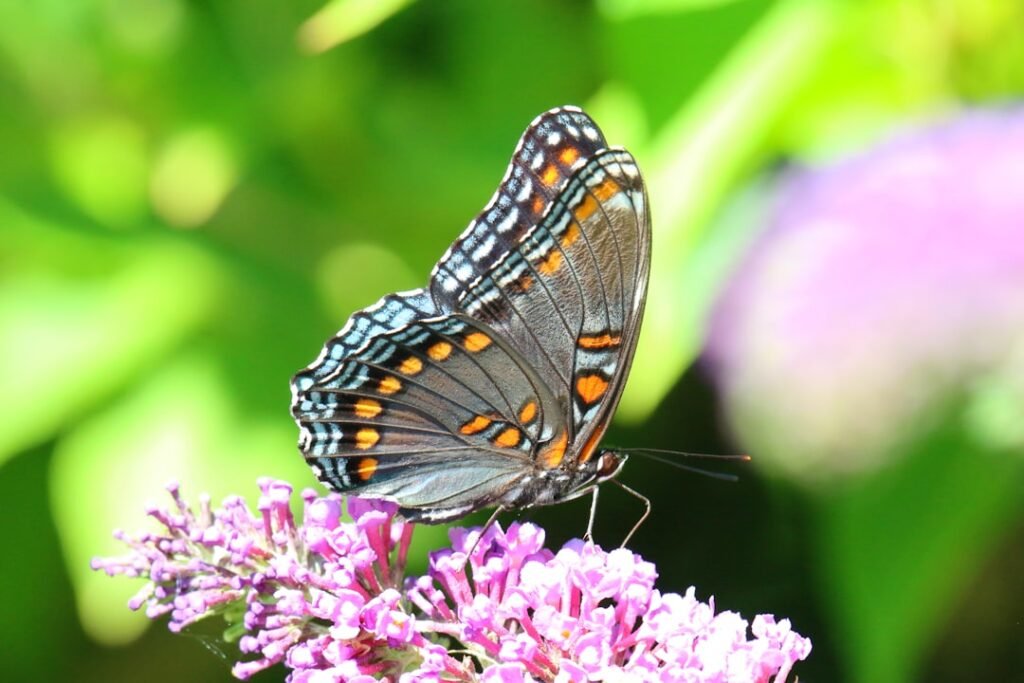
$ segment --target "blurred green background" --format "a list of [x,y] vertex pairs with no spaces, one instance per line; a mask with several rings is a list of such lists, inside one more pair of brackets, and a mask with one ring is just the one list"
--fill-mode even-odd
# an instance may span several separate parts
[[[632,149],[647,177],[655,222],[655,260],[642,344],[609,443],[755,456],[751,466],[686,461],[741,474],[739,484],[724,483],[633,457],[622,479],[651,498],[655,512],[631,546],[659,565],[661,588],[715,596],[719,608],[790,617],[815,650],[796,670],[801,681],[1017,681],[1024,673],[1024,541],[1021,409],[1014,393],[973,394],[967,382],[944,388],[950,398],[902,421],[887,448],[904,456],[827,484],[787,474],[785,435],[801,424],[733,417],[727,397],[697,366],[712,306],[760,225],[750,200],[782,164],[823,163],[857,152],[897,130],[977,104],[1012,100],[1024,92],[1024,6],[1017,0],[735,0],[600,0],[596,2],[461,2],[265,0],[5,0],[0,5],[0,494],[5,546],[0,567],[8,595],[0,608],[5,680],[228,680],[228,665],[194,638],[174,636],[124,607],[135,586],[88,571],[90,556],[120,552],[109,532],[141,527],[146,501],[161,500],[163,483],[180,479],[187,494],[256,496],[255,478],[263,474],[315,485],[295,447],[287,380],[352,313],[385,293],[424,285],[432,264],[492,194],[521,130],[539,113],[558,104],[581,104],[613,142]],[[597,540],[615,546],[639,514],[637,502],[610,489],[601,498]],[[587,502],[523,515],[546,526],[555,544],[584,531]],[[960,416],[982,414],[990,439],[976,439]],[[444,543],[444,529],[420,529],[423,551]]]

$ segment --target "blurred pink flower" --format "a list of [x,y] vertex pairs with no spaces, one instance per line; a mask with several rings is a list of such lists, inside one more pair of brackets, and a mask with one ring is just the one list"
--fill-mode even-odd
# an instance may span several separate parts
[[340,497],[304,493],[304,523],[297,526],[289,508],[290,485],[262,479],[259,515],[253,515],[239,498],[230,498],[215,512],[203,497],[198,516],[182,501],[176,486],[170,487],[176,509],[148,511],[166,527],[166,534],[116,535],[132,548],[125,558],[93,560],[94,569],[150,579],[129,605],[135,610],[144,606],[152,619],[168,613],[174,632],[214,614],[242,620],[241,650],[248,658],[235,664],[233,673],[241,679],[282,661],[291,671],[289,681],[548,681],[563,683],[598,680],[783,683],[794,663],[809,656],[811,642],[790,629],[789,620],[756,616],[749,637],[747,620],[696,599],[693,587],[683,595],[655,590],[655,567],[624,548],[607,553],[593,544],[573,540],[556,553],[544,548],[544,531],[531,524],[513,524],[506,530],[452,529],[453,547],[431,554],[428,576],[403,576],[413,527],[396,518],[393,504],[348,499],[353,522],[342,521]]
[[764,227],[714,308],[707,351],[730,418],[746,448],[798,476],[812,479],[868,470],[880,464],[896,445],[926,423],[928,412],[958,393],[997,386],[1024,401],[1024,273],[1024,109],[970,112],[950,121],[908,133],[852,159],[824,168],[791,172],[779,182]]

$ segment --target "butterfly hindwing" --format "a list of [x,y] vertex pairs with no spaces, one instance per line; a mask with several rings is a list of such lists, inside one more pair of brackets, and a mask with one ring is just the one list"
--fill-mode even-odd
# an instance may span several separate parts
[[325,344],[318,359],[294,376],[291,383],[293,394],[293,412],[301,401],[303,405],[318,401],[314,386],[317,380],[333,372],[347,356],[365,344],[367,339],[402,326],[414,320],[439,315],[435,302],[422,288],[410,291],[386,295],[372,305],[353,314],[343,328]]
[[310,459],[309,463],[320,480],[334,491],[356,492],[363,497],[378,497],[400,502],[404,518],[414,522],[437,523],[455,519],[477,510],[497,504],[501,496],[514,487],[522,477],[524,463],[506,459],[480,459],[478,450],[471,448],[423,452],[414,456],[408,455],[377,458],[370,456],[357,456]]
[[[300,447],[322,480],[336,490],[393,496],[414,508],[426,506],[436,497],[458,501],[494,484],[505,475],[532,466],[530,456],[535,446],[565,433],[564,416],[548,390],[525,361],[485,324],[457,315],[412,320],[398,328],[369,335],[361,347],[348,354],[328,373],[322,373],[298,395],[292,410],[302,429]],[[431,488],[421,490],[423,475],[437,468]],[[451,464],[478,462],[480,467]],[[316,374],[308,370],[296,380]],[[303,400],[303,396],[317,396],[317,401]]]

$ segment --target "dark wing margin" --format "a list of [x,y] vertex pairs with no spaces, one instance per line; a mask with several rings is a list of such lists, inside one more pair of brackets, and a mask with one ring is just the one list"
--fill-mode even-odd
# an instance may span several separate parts
[[349,355],[365,344],[369,338],[395,329],[416,320],[439,315],[436,305],[427,291],[421,289],[386,295],[372,305],[353,314],[339,332],[325,344],[316,360],[293,377],[291,382],[293,415],[310,408],[320,398],[309,393],[315,391],[314,386],[317,380],[335,371],[340,363]]
[[493,197],[436,264],[431,275],[430,291],[438,307],[448,311],[458,310],[461,296],[470,283],[491,270],[548,212],[552,202],[564,188],[568,178],[598,151],[608,146],[594,121],[577,107],[567,106],[550,110],[537,117],[523,134],[516,148],[506,174]]

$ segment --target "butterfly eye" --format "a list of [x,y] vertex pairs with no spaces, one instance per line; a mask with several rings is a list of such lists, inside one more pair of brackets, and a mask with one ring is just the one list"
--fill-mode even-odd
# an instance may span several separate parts
[[622,456],[610,451],[603,451],[599,458],[597,470],[597,479],[602,480],[610,479],[615,476],[621,468],[625,460]]

